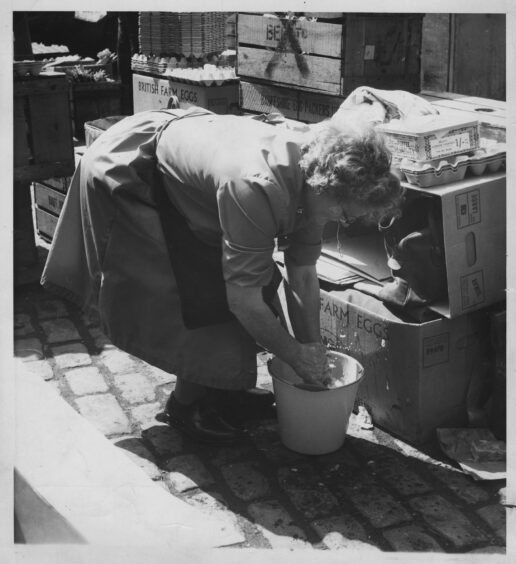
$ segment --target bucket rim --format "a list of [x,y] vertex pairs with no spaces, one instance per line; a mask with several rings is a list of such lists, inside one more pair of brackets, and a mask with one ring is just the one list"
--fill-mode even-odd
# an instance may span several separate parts
[[[304,391],[322,393],[329,392],[333,392],[359,383],[362,379],[364,375],[364,368],[362,364],[357,360],[349,355],[335,351],[329,351],[329,352],[352,359],[358,366],[357,377],[354,381],[340,386],[336,388],[329,388],[323,387],[319,389],[310,390],[301,388],[295,384],[281,378],[276,375],[272,374],[269,365],[269,373],[273,379],[278,381],[288,386]],[[276,358],[282,362],[278,357],[274,357],[270,362],[272,362]]]

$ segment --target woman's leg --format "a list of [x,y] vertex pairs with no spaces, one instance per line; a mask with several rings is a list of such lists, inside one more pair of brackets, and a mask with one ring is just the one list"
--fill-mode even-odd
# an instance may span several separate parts
[[174,397],[177,402],[183,405],[190,405],[206,396],[208,392],[208,387],[199,384],[193,383],[178,377],[176,381],[176,385],[173,394]]

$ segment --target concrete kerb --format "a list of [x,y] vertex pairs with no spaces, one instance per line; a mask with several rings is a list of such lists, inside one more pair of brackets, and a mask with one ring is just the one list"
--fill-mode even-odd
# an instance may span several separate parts
[[[242,542],[246,539],[235,530],[224,530],[218,522],[171,495],[154,482],[124,454],[82,417],[39,377],[25,370],[23,363],[18,362],[16,372],[17,399],[16,412],[16,445],[15,468],[32,490],[60,515],[88,544],[119,545],[147,545],[177,547],[195,546],[208,547],[226,546]],[[29,536],[31,531],[30,512],[18,505],[15,494],[15,511],[21,517],[30,517],[22,525]]]

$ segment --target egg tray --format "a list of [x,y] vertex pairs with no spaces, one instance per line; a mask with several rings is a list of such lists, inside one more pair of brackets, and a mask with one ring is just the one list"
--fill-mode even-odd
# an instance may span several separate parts
[[145,64],[139,64],[132,62],[132,70],[136,72],[142,72],[151,74],[155,76],[160,74],[160,78],[164,80],[171,80],[182,83],[200,86],[220,86],[239,82],[239,79],[236,75],[230,78],[202,79],[197,80],[195,79],[189,78],[168,72],[166,66],[164,69],[157,65]]
[[41,72],[44,65],[43,61],[15,61],[13,64],[13,72],[15,76],[22,77],[29,75],[30,76],[38,76]]
[[477,177],[487,173],[493,173],[497,172],[506,166],[506,151],[501,151],[497,153],[484,155],[460,156],[446,160],[441,160],[438,164],[434,165],[427,164],[422,166],[412,165],[404,160],[399,165],[399,170],[402,176],[402,180],[406,179],[410,183],[425,188],[441,185],[462,180],[468,171]]

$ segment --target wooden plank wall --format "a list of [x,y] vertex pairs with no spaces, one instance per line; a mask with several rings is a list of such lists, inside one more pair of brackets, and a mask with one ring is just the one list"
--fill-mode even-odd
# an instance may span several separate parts
[[439,92],[453,92],[465,95],[505,101],[506,95],[506,14],[425,14],[423,25],[421,67],[421,89]]
[[343,87],[342,94],[348,94],[356,87],[364,85],[387,89],[402,89],[414,92],[419,91],[421,36],[422,18],[420,14],[369,14],[365,15],[347,14],[345,21],[345,41],[343,57]]
[[473,96],[478,96],[503,100],[506,96],[505,70],[506,60],[506,14],[457,14],[454,18],[455,29],[453,74],[450,88],[451,92],[458,92]]
[[423,19],[422,36],[421,65],[421,89],[426,90],[445,92],[449,90],[449,67],[450,45],[450,37],[451,29],[450,24],[451,14],[425,14]]

